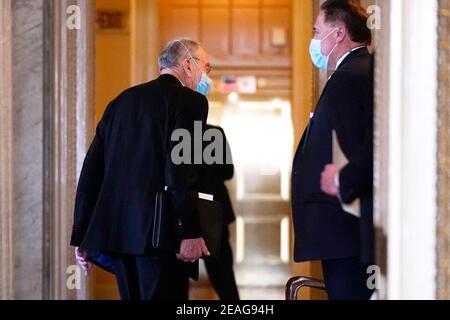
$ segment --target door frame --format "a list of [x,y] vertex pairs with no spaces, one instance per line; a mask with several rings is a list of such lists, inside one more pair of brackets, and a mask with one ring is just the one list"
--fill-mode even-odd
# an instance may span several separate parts
[[[93,137],[95,112],[94,105],[94,52],[95,0],[53,0],[44,2],[44,29],[46,34],[44,46],[44,106],[44,180],[44,261],[43,265],[44,281],[44,299],[90,299],[90,282],[76,266],[73,249],[69,243],[72,231],[73,213],[77,183],[85,155]],[[80,288],[70,289],[67,284],[72,271],[74,266],[81,284]],[[80,23],[80,29],[70,29],[67,24],[68,20],[75,13]],[[68,10],[76,7],[78,11]]]
[[438,81],[437,70],[438,64],[437,45],[437,0],[427,1],[426,5],[422,0],[400,0],[387,2],[383,0],[378,0],[382,15],[382,28],[377,33],[375,111],[375,203],[374,218],[377,229],[378,258],[377,262],[381,268],[379,299],[436,299],[436,275],[437,173],[438,144],[437,133],[437,95]]
[[[47,147],[51,154],[45,161],[47,174],[46,195],[55,194],[46,208],[50,238],[47,257],[49,277],[49,297],[86,299],[90,297],[89,281],[83,282],[82,289],[74,293],[67,290],[65,268],[74,263],[72,249],[68,247],[76,182],[86,150],[94,132],[94,94],[93,90],[94,50],[95,46],[93,34],[95,8],[93,0],[53,0],[53,25],[51,50],[47,58],[54,58],[47,75],[52,79],[52,108],[48,120],[49,125]],[[421,27],[427,29],[419,34],[421,41],[393,41],[406,38],[401,30],[412,30],[415,21],[407,17],[422,16],[430,7],[430,2],[425,9],[422,0],[401,0],[400,7],[387,7],[385,21],[402,23],[396,35],[380,38],[377,55],[378,65],[377,69],[376,130],[375,219],[381,233],[389,235],[404,234],[406,227],[411,227],[415,230],[424,225],[423,217],[407,214],[400,208],[401,215],[393,215],[397,210],[393,200],[404,204],[421,190],[406,189],[403,193],[397,183],[384,179],[395,166],[406,160],[405,156],[414,152],[414,145],[406,143],[412,137],[417,138],[412,130],[401,133],[396,141],[389,141],[388,136],[397,124],[405,125],[405,121],[413,121],[416,116],[412,111],[390,120],[387,116],[394,108],[385,109],[399,101],[403,107],[405,102],[396,100],[388,93],[411,94],[405,85],[407,79],[413,79],[413,85],[420,86],[420,80],[435,76],[437,92],[437,51],[432,50],[436,57],[436,61],[430,61],[427,77],[409,76],[409,72],[398,79],[394,74],[403,74],[392,66],[398,66],[401,58],[405,58],[405,65],[413,65],[413,61],[419,61],[415,55],[418,44],[429,43],[431,48],[437,43],[433,24]],[[400,247],[403,239],[386,238],[386,260],[390,265],[380,298],[402,298],[417,294],[427,298],[448,297],[450,278],[442,276],[447,270],[443,263],[449,259],[449,239],[442,234],[450,225],[448,206],[449,200],[449,176],[450,152],[448,142],[450,123],[441,121],[438,134],[432,126],[425,126],[426,152],[422,150],[431,178],[439,182],[439,193],[427,192],[425,205],[433,212],[426,217],[426,240]],[[294,128],[297,142],[301,132],[308,120],[313,103],[313,71],[307,55],[313,21],[313,7],[311,1],[293,1],[293,81],[294,93],[292,99]],[[423,282],[425,289],[417,284],[411,288],[407,283],[415,273],[404,266],[410,262],[418,262],[415,244],[430,252],[419,266],[426,272]],[[67,30],[61,18],[66,16],[65,10],[69,4],[79,5],[82,10],[82,29],[74,32]],[[440,93],[439,101],[435,101],[436,111],[424,116],[433,121],[439,110],[440,119],[448,119],[448,77],[439,83]],[[313,264],[293,264],[293,273],[314,276],[320,268]],[[1,207],[2,230],[11,230],[8,225],[12,215],[12,208]],[[0,129],[8,128],[10,108],[1,108]],[[441,23],[440,40],[446,39],[445,8],[441,8]],[[402,172],[400,186],[415,179],[410,169]],[[2,40],[5,33],[4,19],[11,16],[3,9],[0,27]],[[8,82],[3,82],[8,69],[3,69],[5,73],[1,73],[0,90],[9,91]],[[11,292],[12,282],[2,282],[2,294]],[[402,145],[402,141],[407,144],[401,148],[402,154],[393,153],[393,143]],[[448,63],[448,50],[443,46],[440,50],[441,58]],[[2,149],[5,141],[8,149],[12,148],[10,137],[2,135]],[[12,197],[2,180],[1,196]],[[6,46],[2,46],[1,60],[8,59]],[[1,255],[11,262],[12,251],[8,250]],[[6,160],[2,157],[0,161],[3,180]],[[12,248],[12,242],[8,238],[1,240]],[[438,13],[437,0],[432,0],[432,6]],[[394,278],[401,270],[406,272],[401,278]],[[386,28],[379,33],[384,36],[392,28]],[[413,224],[402,224],[413,217]],[[445,224],[435,226],[437,218]],[[5,105],[13,106],[9,99]],[[9,269],[1,269],[2,275]],[[437,162],[438,147],[440,163]],[[434,102],[437,95],[430,97]],[[378,1],[383,8],[384,1]],[[439,281],[436,287],[436,273]],[[445,6],[444,1],[440,1],[441,6]],[[10,0],[1,2],[6,5]]]
[[438,37],[439,72],[438,97],[438,119],[440,119],[438,127],[438,192],[437,203],[438,201],[437,234],[437,299],[450,300],[450,277],[449,273],[450,249],[450,238],[449,234],[450,226],[450,142],[450,111],[449,107],[450,95],[450,79],[448,72],[450,65],[450,50],[448,38],[450,31],[449,15],[450,9],[450,1],[446,0],[440,0],[438,10],[439,14]]

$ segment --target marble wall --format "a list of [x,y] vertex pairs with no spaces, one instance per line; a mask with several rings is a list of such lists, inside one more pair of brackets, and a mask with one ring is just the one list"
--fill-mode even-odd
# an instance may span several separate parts
[[[92,139],[94,114],[93,85],[94,30],[95,12],[92,0],[14,0],[11,7],[12,35],[12,137],[12,152],[14,159],[13,180],[12,240],[14,256],[13,297],[17,299],[83,299],[87,297],[88,285],[82,278],[82,289],[70,289],[67,285],[67,270],[75,264],[73,250],[68,244],[72,227],[73,208],[77,179],[88,145]],[[81,13],[81,30],[66,28],[67,7],[77,4]]]
[[2,0],[0,3],[0,40],[1,44],[0,49],[0,152],[0,299],[9,299],[13,297],[13,259],[12,222],[13,214],[12,169],[13,165],[12,148],[12,98],[11,59],[12,55],[11,44],[11,0]]
[[12,50],[13,68],[12,72],[14,109],[13,113],[14,151],[15,164],[13,177],[14,203],[14,248],[15,256],[14,275],[15,299],[43,299],[43,167],[43,43],[43,0],[14,0],[12,4],[12,31],[13,35]]

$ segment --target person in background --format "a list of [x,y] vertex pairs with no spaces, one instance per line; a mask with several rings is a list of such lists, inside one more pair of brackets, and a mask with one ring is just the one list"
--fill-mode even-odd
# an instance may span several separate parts
[[226,154],[228,153],[230,161],[231,159],[231,153],[224,130],[220,127],[207,125],[206,130],[213,129],[219,130],[223,138],[223,164],[204,165],[199,184],[199,191],[203,193],[214,195],[214,200],[222,204],[224,216],[223,219],[223,226],[221,248],[219,255],[218,260],[205,259],[205,266],[211,282],[220,299],[223,300],[239,300],[239,295],[234,273],[233,268],[233,255],[229,237],[229,224],[235,221],[235,215],[228,191],[225,185],[225,181],[232,179],[234,172],[234,167],[231,161],[227,163]]

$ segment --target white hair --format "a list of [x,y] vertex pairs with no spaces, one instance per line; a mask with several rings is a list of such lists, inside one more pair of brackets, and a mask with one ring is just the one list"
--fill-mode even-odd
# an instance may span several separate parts
[[158,61],[160,71],[178,66],[184,59],[195,56],[195,54],[200,47],[199,43],[193,40],[185,38],[179,38],[181,39],[176,39],[169,42],[160,54]]

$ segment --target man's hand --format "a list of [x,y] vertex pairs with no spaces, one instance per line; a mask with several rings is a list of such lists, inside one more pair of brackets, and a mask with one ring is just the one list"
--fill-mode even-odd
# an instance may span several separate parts
[[177,258],[185,262],[190,262],[192,263],[196,261],[204,255],[210,256],[210,253],[202,237],[196,239],[188,239],[182,240],[179,254],[177,254]]
[[93,266],[93,264],[89,261],[86,259],[87,253],[85,250],[81,250],[80,248],[76,247],[75,249],[75,253],[76,259],[78,263],[83,269],[85,273],[86,276],[88,276]]
[[339,172],[338,168],[334,165],[332,164],[328,164],[330,165],[325,166],[324,170],[321,174],[321,188],[323,192],[331,196],[338,196],[339,192],[339,188],[336,184],[336,178],[339,173]]

